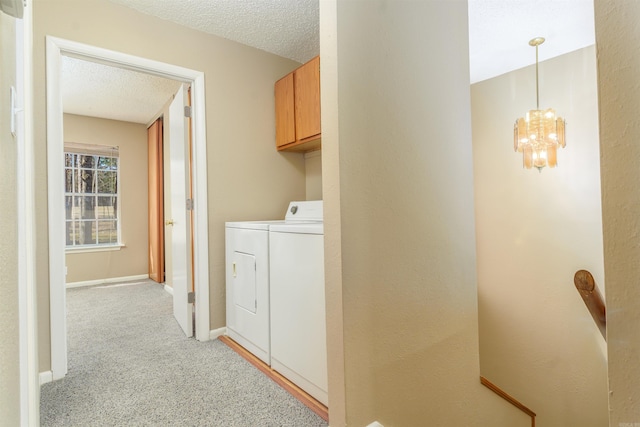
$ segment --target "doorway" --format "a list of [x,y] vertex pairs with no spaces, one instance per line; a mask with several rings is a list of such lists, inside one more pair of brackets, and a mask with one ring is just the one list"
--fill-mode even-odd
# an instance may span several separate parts
[[[47,81],[47,148],[48,170],[48,224],[64,224],[64,197],[62,181],[64,164],[63,115],[60,87],[61,61],[63,55],[171,79],[188,84],[192,89],[191,131],[193,144],[191,157],[193,194],[193,268],[196,319],[195,338],[200,341],[209,341],[209,288],[208,265],[208,226],[206,150],[206,139],[204,73],[189,69],[71,41],[48,36],[46,41],[47,49],[46,65]],[[65,264],[64,250],[65,244],[64,227],[49,226],[49,242],[50,319],[51,335],[51,373],[54,380],[64,377],[67,371],[66,305]]]

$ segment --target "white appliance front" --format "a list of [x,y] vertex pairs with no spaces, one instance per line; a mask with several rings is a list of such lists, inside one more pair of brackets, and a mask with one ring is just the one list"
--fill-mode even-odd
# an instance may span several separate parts
[[325,300],[324,269],[324,243],[322,223],[288,224],[271,225],[269,233],[270,267],[271,340],[271,366],[323,404],[328,405],[328,393]]
[[259,223],[253,224],[227,223],[226,230],[226,291],[227,333],[230,338],[237,342],[266,363],[270,365],[269,290],[269,262],[268,225]]
[[303,226],[309,222],[317,223],[322,221],[322,201],[291,201],[283,220],[247,221],[225,222],[226,286],[226,305],[227,335],[270,366],[271,365],[270,322],[270,278],[269,231],[270,227],[287,224]]

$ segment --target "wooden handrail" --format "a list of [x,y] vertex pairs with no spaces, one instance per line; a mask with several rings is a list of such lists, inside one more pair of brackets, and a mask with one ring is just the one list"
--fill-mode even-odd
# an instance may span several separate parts
[[606,309],[604,300],[599,290],[591,273],[585,270],[578,270],[574,276],[574,282],[575,286],[582,298],[596,324],[605,340],[606,342]]
[[514,406],[516,407],[526,414],[531,417],[531,426],[535,427],[535,420],[536,414],[530,409],[513,397],[501,389],[483,376],[480,376],[480,380],[481,384],[485,386]]

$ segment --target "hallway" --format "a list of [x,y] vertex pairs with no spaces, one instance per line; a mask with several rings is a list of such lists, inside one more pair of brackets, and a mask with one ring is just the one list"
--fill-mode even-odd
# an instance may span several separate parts
[[323,427],[327,425],[323,420],[217,339],[203,343],[185,337],[172,315],[172,299],[159,284],[149,281],[116,285],[76,288],[67,291],[67,322],[69,346],[69,372],[64,379],[43,385],[41,389],[41,425],[46,426],[158,426],[187,425],[237,427],[262,426]]

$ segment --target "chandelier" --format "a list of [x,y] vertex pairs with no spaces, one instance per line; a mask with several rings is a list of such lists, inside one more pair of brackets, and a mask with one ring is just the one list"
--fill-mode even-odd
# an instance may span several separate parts
[[539,103],[538,70],[538,46],[546,40],[542,37],[538,37],[529,41],[529,45],[536,47],[536,109],[528,111],[525,116],[517,119],[514,126],[514,151],[523,153],[523,168],[530,169],[535,166],[540,172],[546,166],[552,168],[557,166],[557,150],[559,146],[564,148],[566,144],[565,139],[565,120],[556,116],[555,109],[540,110]]

